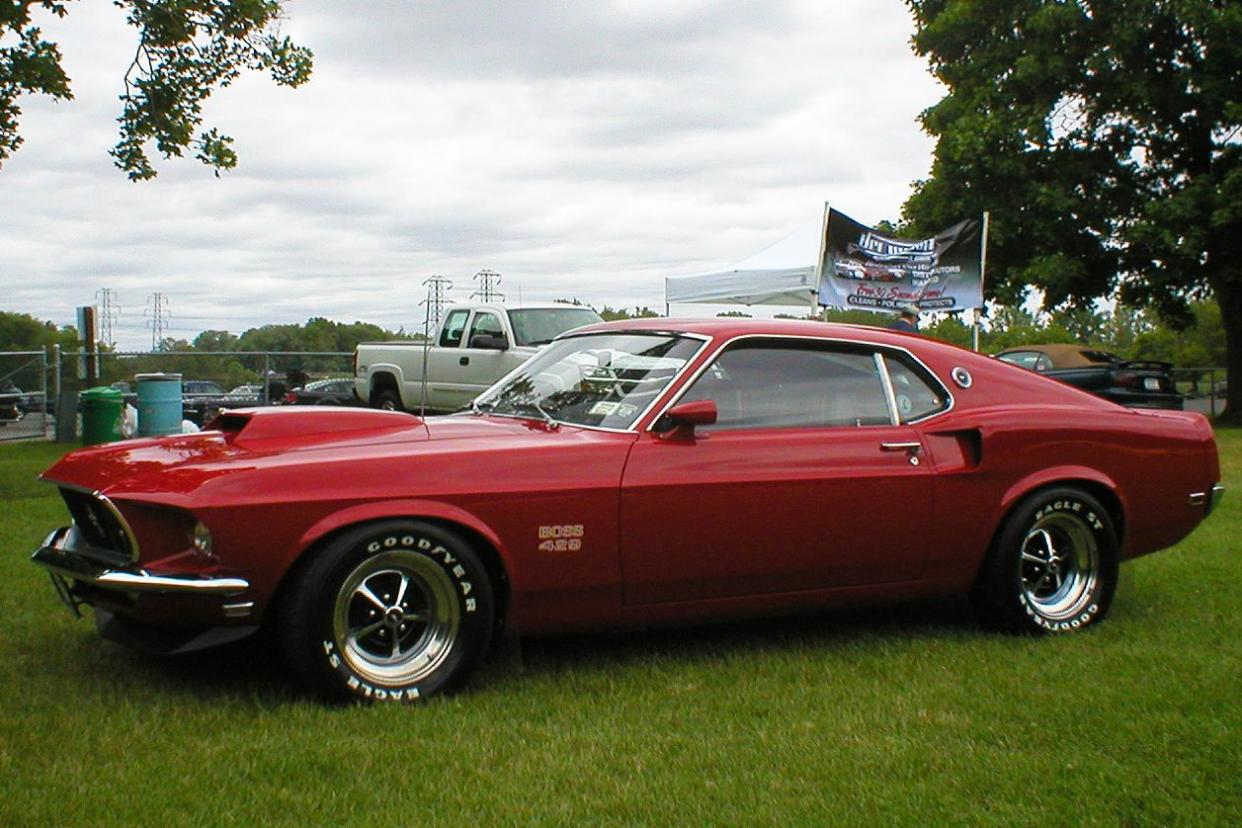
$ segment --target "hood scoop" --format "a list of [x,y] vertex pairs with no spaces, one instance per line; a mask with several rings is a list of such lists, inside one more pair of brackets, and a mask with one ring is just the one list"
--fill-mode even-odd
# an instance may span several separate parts
[[237,409],[221,413],[206,425],[205,430],[217,430],[223,433],[227,441],[238,443],[335,435],[384,430],[402,430],[422,426],[423,422],[420,418],[404,413],[371,409],[324,406],[299,406],[295,408],[269,408]]

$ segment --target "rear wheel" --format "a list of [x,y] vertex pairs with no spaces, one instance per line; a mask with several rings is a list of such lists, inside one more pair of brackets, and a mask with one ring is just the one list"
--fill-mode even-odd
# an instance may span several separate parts
[[331,542],[296,576],[279,617],[281,646],[291,666],[303,680],[330,698],[409,702],[460,688],[488,650],[493,628],[494,604],[487,572],[467,542],[444,528],[416,521],[389,521],[356,528]]
[[971,597],[983,621],[993,627],[1016,633],[1060,633],[1077,631],[1105,617],[1111,602],[1118,578],[1118,542],[1108,513],[1096,499],[1078,488],[1060,487],[1036,492],[1017,506],[1011,513],[983,565]]
[[381,410],[396,411],[404,411],[401,400],[397,392],[392,390],[386,390],[378,393],[375,399],[375,406]]

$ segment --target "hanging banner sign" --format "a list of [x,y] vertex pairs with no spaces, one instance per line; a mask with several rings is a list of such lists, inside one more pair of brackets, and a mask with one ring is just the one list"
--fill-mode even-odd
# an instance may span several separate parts
[[923,311],[952,311],[982,307],[982,246],[981,221],[974,219],[963,221],[930,238],[919,240],[901,239],[885,235],[834,210],[828,210],[820,271],[819,299],[820,305],[853,309],[896,310],[913,304]]

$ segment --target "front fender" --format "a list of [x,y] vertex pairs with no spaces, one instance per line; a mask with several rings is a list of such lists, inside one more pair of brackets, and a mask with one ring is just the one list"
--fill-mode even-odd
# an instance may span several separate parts
[[432,500],[418,499],[402,499],[367,503],[347,508],[333,513],[321,519],[306,530],[298,540],[294,559],[300,558],[309,549],[325,537],[345,527],[376,520],[422,518],[450,522],[467,528],[484,538],[497,552],[506,570],[511,572],[511,557],[509,551],[496,533],[485,523],[476,516],[456,506]]

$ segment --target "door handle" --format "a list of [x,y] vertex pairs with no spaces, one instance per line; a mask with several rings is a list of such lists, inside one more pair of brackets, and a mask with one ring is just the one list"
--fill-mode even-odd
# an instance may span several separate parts
[[459,358],[459,364],[462,366],[467,366],[469,363],[469,356],[463,356]]
[[896,452],[897,451],[907,451],[911,453],[918,453],[921,449],[921,443],[916,442],[883,442],[879,445],[882,451]]

